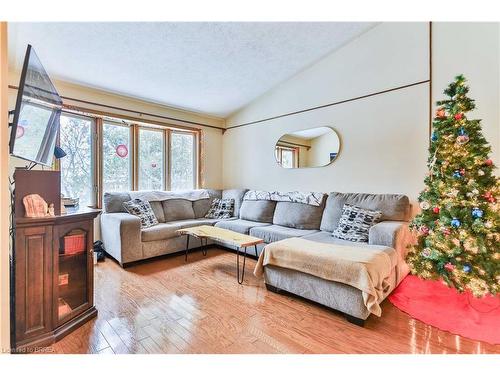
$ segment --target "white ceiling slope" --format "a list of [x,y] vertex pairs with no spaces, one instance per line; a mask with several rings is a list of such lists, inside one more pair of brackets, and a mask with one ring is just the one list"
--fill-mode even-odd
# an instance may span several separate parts
[[103,23],[9,23],[9,62],[12,69],[20,70],[27,43],[32,44],[49,74],[54,78],[163,104],[221,117],[226,117],[275,86],[372,27],[373,23],[310,22],[292,23],[222,23],[211,22],[201,23],[117,23],[107,22]]

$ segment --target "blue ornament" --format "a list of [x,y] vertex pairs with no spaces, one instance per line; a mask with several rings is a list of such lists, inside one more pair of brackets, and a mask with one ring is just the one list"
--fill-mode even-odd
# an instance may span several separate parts
[[471,270],[471,266],[467,264],[466,263],[463,267],[463,271],[466,273],[469,273]]
[[459,135],[463,135],[461,136],[467,135],[467,134],[462,126],[459,130]]
[[477,207],[476,207],[474,208],[473,208],[471,213],[473,218],[481,218],[483,215],[483,210],[482,210]]
[[453,174],[453,177],[459,179],[457,178],[462,178],[463,175],[462,174],[460,170],[455,170]]
[[432,132],[431,139],[433,142],[436,141],[437,141],[438,137],[436,133],[434,132]]
[[461,223],[459,219],[457,218],[453,218],[450,223],[452,227],[456,228],[460,227]]

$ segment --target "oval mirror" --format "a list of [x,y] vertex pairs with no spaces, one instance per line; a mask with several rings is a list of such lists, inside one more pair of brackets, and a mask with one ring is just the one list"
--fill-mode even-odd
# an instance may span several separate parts
[[278,164],[284,168],[301,168],[320,167],[328,165],[337,158],[340,148],[340,140],[338,134],[331,127],[317,127],[309,129],[288,133],[280,137],[275,146],[275,157]]

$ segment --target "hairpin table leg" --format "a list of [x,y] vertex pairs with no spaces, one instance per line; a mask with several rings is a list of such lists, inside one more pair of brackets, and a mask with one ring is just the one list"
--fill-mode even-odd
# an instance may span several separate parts
[[187,240],[185,254],[185,262],[187,262],[187,261],[189,246],[190,235],[188,233],[187,236]]
[[255,253],[255,255],[258,259],[257,245],[254,245]]
[[241,273],[241,278],[240,280],[240,275],[239,258],[240,250],[238,247],[237,252],[237,280],[239,284],[242,284],[244,279],[245,268],[247,251],[247,247],[244,247],[243,261],[243,265]]
[[207,254],[207,246],[208,240],[209,239],[205,238],[205,245],[203,245],[203,237],[200,237],[201,245],[202,249],[202,253],[205,257]]

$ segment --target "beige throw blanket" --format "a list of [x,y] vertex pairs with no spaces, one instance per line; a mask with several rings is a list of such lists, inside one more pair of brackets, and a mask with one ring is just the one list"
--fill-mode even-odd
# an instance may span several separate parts
[[269,244],[264,249],[260,256],[254,271],[256,277],[261,277],[264,272],[264,266],[270,265],[295,270],[324,279],[347,284],[361,290],[365,306],[369,311],[377,316],[381,316],[380,304],[391,285],[389,279],[393,267],[390,257],[382,248],[369,248],[320,243],[299,238],[290,238]]

